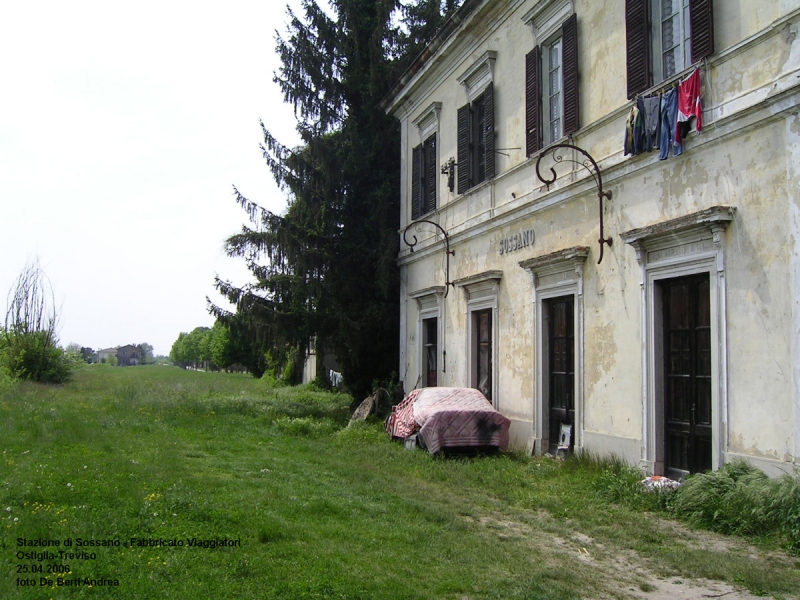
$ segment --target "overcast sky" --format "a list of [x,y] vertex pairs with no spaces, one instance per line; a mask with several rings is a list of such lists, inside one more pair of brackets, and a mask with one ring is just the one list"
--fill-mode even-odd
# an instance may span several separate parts
[[225,257],[222,243],[246,222],[246,213],[233,201],[232,185],[263,206],[279,212],[285,210],[285,197],[275,186],[260,153],[260,118],[284,143],[295,143],[294,115],[271,78],[278,65],[274,50],[274,30],[286,31],[286,2],[265,0],[207,4],[168,0],[121,3],[79,0],[71,1],[6,2],[0,22],[0,191],[0,305],[5,315],[6,296],[27,261],[37,257],[52,283],[61,312],[60,342],[100,348],[143,342],[153,344],[156,354],[167,354],[179,332],[213,324],[204,298],[220,299],[212,286],[215,274],[242,284],[250,278],[242,260]]

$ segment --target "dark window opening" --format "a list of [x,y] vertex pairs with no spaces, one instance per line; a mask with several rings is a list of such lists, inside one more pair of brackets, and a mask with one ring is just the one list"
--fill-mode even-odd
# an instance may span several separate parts
[[438,384],[438,373],[437,369],[438,357],[438,318],[423,319],[423,356],[424,370],[423,377],[425,387],[436,387]]
[[475,332],[475,346],[474,350],[475,372],[475,387],[491,401],[492,399],[492,310],[490,309],[473,312]]
[[572,426],[572,434],[570,440],[570,449],[574,444],[575,404],[574,394],[575,382],[574,314],[574,296],[570,295],[545,301],[547,360],[546,376],[549,425],[549,451],[555,454],[562,426]]
[[665,467],[667,476],[677,479],[687,474],[710,470],[712,466],[711,341],[710,291],[708,274],[665,280],[660,284],[663,310],[663,338]]

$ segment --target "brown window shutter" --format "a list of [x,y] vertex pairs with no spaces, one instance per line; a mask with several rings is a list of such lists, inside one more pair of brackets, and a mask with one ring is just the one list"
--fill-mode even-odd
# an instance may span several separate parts
[[485,119],[483,135],[484,135],[485,157],[485,176],[487,180],[495,176],[495,144],[493,96],[493,84],[489,83],[484,92],[484,103]]
[[412,149],[412,182],[411,189],[412,211],[412,220],[418,219],[421,214],[421,190],[420,183],[421,171],[422,145],[418,145]]
[[457,192],[461,194],[465,193],[469,188],[469,163],[470,163],[469,150],[470,108],[468,104],[458,109],[457,116],[457,172],[458,176],[457,181]]
[[694,63],[714,53],[714,37],[712,0],[690,0],[689,6],[690,10],[690,19],[692,54],[692,62]]
[[650,87],[650,75],[651,71],[648,14],[647,5],[649,0],[626,0],[626,39],[627,61],[627,96],[630,100],[638,93],[643,91]]
[[563,55],[563,88],[564,134],[569,135],[580,129],[579,98],[578,48],[577,16],[573,13],[564,23],[562,27]]
[[525,86],[526,94],[526,155],[530,156],[540,150],[542,145],[541,85],[541,47],[537,46],[531,52],[526,55],[526,70],[525,74],[526,80]]
[[422,209],[426,213],[436,209],[436,188],[437,170],[436,165],[437,161],[436,156],[436,133],[426,140],[426,157],[427,161],[426,168],[426,180],[425,184],[427,188],[426,199],[427,199],[426,206]]

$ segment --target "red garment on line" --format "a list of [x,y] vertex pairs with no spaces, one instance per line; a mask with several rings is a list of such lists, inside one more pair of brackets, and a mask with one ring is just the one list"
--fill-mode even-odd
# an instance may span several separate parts
[[688,121],[693,115],[696,119],[696,128],[699,132],[702,128],[702,109],[700,99],[700,89],[701,85],[699,69],[695,69],[693,73],[679,84],[678,89],[678,110],[676,122],[675,142],[681,142],[679,130],[677,123]]

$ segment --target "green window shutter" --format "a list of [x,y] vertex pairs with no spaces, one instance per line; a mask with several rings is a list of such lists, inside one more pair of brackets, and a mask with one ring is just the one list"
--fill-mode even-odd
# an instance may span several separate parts
[[458,174],[457,183],[457,191],[460,195],[464,193],[469,189],[470,161],[469,150],[470,108],[468,104],[458,109],[457,116],[457,170]]
[[484,92],[484,105],[485,117],[483,136],[484,134],[485,160],[485,176],[487,180],[495,176],[495,143],[493,97],[493,84],[489,83]]
[[436,143],[436,133],[426,140],[425,144],[426,166],[426,179],[425,183],[426,187],[426,204],[422,211],[426,213],[435,209],[437,204],[436,199],[436,180],[437,176]]
[[650,86],[651,78],[650,49],[647,0],[626,0],[626,40],[627,62],[627,99],[632,99],[636,94],[645,90]]
[[578,46],[577,16],[573,13],[564,23],[562,27],[563,53],[563,102],[564,134],[569,135],[580,129],[579,98]]
[[542,145],[541,76],[541,47],[537,46],[531,52],[526,55],[525,85],[526,105],[526,155],[531,156],[541,149]]
[[420,182],[421,170],[422,146],[418,145],[412,149],[412,179],[411,190],[412,212],[412,220],[418,219],[421,215],[421,191]]
[[690,0],[689,6],[690,10],[690,19],[692,54],[692,62],[694,63],[714,53],[713,3],[712,0]]

